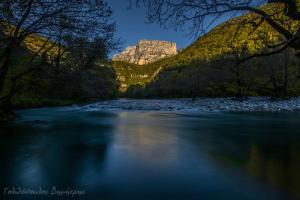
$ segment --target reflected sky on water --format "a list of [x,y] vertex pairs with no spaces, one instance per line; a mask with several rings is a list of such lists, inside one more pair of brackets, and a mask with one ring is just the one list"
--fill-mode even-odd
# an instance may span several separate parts
[[[1,148],[0,163],[0,178],[1,188],[23,187],[33,189],[50,189],[54,186],[60,189],[72,188],[82,190],[87,193],[79,199],[222,199],[256,199],[295,199],[300,198],[300,130],[300,113],[202,113],[197,114],[157,112],[110,112],[74,110],[65,110],[57,108],[26,110],[21,111],[22,117],[14,124],[0,127],[0,144]],[[41,199],[41,197],[29,195],[14,196],[7,199]],[[44,199],[52,199],[50,195]]]

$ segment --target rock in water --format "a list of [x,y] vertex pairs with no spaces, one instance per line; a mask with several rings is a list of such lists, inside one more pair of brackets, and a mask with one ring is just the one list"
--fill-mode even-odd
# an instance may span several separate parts
[[131,63],[142,65],[152,63],[161,59],[167,57],[173,56],[177,54],[177,50],[176,43],[168,42],[169,41],[149,40],[141,40],[137,45],[128,47],[121,53],[114,56],[113,59],[115,61],[125,61]]

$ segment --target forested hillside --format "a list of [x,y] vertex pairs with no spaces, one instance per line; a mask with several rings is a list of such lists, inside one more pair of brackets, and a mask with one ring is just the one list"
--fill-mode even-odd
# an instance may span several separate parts
[[132,85],[142,85],[150,81],[157,70],[157,66],[155,65],[139,65],[125,62],[121,61],[113,61],[112,66],[113,64],[113,67],[116,71],[118,78],[118,79],[121,83],[121,91],[126,91],[127,88]]
[[[155,97],[174,97],[217,96],[242,96],[255,95],[282,96],[299,95],[299,89],[297,74],[297,65],[293,50],[289,49],[279,55],[275,55],[266,58],[249,60],[239,65],[235,64],[245,57],[260,52],[265,52],[267,46],[271,46],[282,40],[281,36],[259,17],[253,13],[248,13],[240,17],[237,17],[218,26],[197,40],[174,57],[164,59],[149,65],[143,66],[143,69],[151,68],[156,70],[157,76],[152,73],[153,79],[144,86],[131,86],[127,92],[128,96]],[[262,8],[268,13],[277,21],[290,30],[294,31],[300,26],[297,22],[289,20],[280,11],[283,9],[277,4],[269,4]],[[145,79],[145,83],[150,80]]]
[[87,52],[83,49],[93,44],[81,40],[82,50],[77,52],[78,49],[67,47],[69,52],[61,58],[60,64],[56,63],[56,56],[58,53],[58,45],[52,44],[48,41],[48,47],[52,49],[45,55],[37,53],[41,45],[47,40],[43,37],[35,36],[33,41],[25,42],[12,57],[12,66],[7,79],[7,83],[2,96],[4,96],[12,92],[13,78],[19,76],[15,86],[14,93],[12,97],[12,105],[15,107],[30,107],[56,105],[61,105],[80,102],[103,99],[116,98],[118,95],[119,84],[117,80],[117,76],[113,68],[109,66],[105,60],[105,55],[98,55],[99,57],[89,65],[87,69],[82,69],[85,62],[93,55],[91,54],[84,58],[78,56]]
[[119,43],[114,34],[116,30],[115,23],[112,19],[112,10],[105,1],[83,1],[61,0],[56,2],[40,1],[1,1],[0,6],[0,122],[13,120],[16,116],[13,110],[18,107],[29,107],[61,105],[113,98],[118,96],[119,83],[115,72],[108,62],[108,55],[110,51],[116,48]]

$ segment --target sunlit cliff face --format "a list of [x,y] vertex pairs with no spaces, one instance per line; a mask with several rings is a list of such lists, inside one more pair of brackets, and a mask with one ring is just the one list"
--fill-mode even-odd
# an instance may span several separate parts
[[115,61],[125,61],[131,63],[142,65],[149,64],[164,58],[167,57],[173,56],[177,54],[177,48],[176,43],[173,43],[165,41],[153,40],[141,40],[137,45],[128,47],[121,53],[114,56],[113,59]]

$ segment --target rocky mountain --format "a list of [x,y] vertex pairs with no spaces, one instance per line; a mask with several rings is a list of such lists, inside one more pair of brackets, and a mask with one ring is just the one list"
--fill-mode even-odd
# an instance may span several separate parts
[[[249,13],[245,13],[247,14],[236,17],[217,26],[206,34],[199,38],[187,47],[181,50],[177,50],[177,54],[171,57],[167,57],[146,65],[143,67],[123,61],[113,62],[113,66],[118,74],[122,77],[121,82],[124,86],[124,90],[133,85],[144,85],[150,82],[157,83],[158,79],[163,80],[167,79],[170,80],[170,84],[164,84],[167,87],[177,82],[181,87],[192,81],[186,81],[179,82],[180,78],[177,76],[186,75],[187,79],[196,74],[192,69],[190,74],[183,70],[189,70],[189,66],[199,66],[199,70],[204,70],[200,72],[201,77],[205,77],[212,68],[205,68],[203,63],[212,63],[211,65],[215,66],[225,67],[224,63],[213,64],[214,61],[232,53],[232,47],[238,50],[242,50],[246,48],[249,53],[254,53],[263,47],[263,41],[256,39],[267,33],[268,42],[272,44],[280,39],[280,36],[265,22],[262,23],[260,27],[253,29],[252,25],[240,27],[240,25],[246,21],[251,21],[255,19],[259,20],[255,14]],[[268,4],[262,8],[266,12],[271,14],[276,21],[283,21],[280,19],[285,19],[285,24],[283,26],[296,30],[300,26],[297,22],[288,20],[284,18],[277,4]],[[229,71],[227,70],[219,70],[225,74]],[[193,85],[187,87],[194,88],[196,87]],[[237,30],[239,30],[239,34],[235,35]],[[166,92],[170,88],[165,88]],[[165,76],[160,76],[161,73]],[[180,86],[174,87],[176,89]],[[267,74],[270,72],[264,72]],[[172,77],[174,81],[171,80]],[[161,85],[160,83],[156,85]]]
[[177,50],[176,43],[168,42],[169,41],[151,40],[140,40],[137,45],[127,47],[124,51],[119,54],[118,54],[113,57],[113,61],[123,61],[135,64],[142,65],[148,64],[160,60],[164,58],[173,56],[177,54]]

